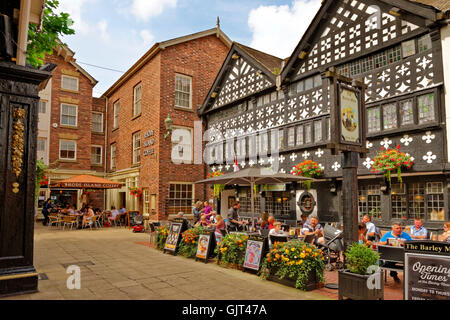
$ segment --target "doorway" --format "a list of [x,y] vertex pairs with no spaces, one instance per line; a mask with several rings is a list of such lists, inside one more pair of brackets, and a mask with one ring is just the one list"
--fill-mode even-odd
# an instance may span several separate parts
[[126,192],[119,192],[119,207],[124,206],[122,207],[127,208],[126,205]]
[[222,192],[221,199],[221,203],[220,214],[225,220],[227,217],[228,211],[231,206],[231,202],[233,204],[236,199],[236,192],[233,188],[229,190],[225,190]]

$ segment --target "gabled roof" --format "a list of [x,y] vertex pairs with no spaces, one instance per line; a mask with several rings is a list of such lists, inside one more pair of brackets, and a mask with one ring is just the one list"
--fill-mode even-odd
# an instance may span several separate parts
[[247,63],[248,63],[257,69],[275,85],[276,81],[276,74],[281,72],[283,59],[276,57],[236,42],[233,43],[222,66],[217,75],[202,105],[197,111],[200,116],[207,112],[207,106],[213,103],[213,99],[212,94],[215,93],[217,94],[224,82],[229,70],[229,65],[232,60],[234,55],[237,54],[245,59]]
[[[334,4],[336,3],[336,0],[323,0],[321,6],[296,47],[294,51],[285,65],[281,74],[282,82],[286,81],[294,70],[296,65],[300,59],[299,56],[302,52],[309,53],[314,44],[313,41],[315,35],[319,32],[319,28],[328,23],[327,19],[329,19],[327,13],[328,9]],[[439,19],[438,13],[444,9],[448,10],[450,6],[450,0],[378,0],[381,2],[411,13],[433,22]]]
[[64,58],[64,60],[71,64],[71,65],[75,67],[75,69],[81,73],[90,80],[94,86],[99,82],[91,75],[78,64],[76,63],[76,59],[74,58],[75,52],[73,51],[66,45],[59,40],[57,40],[59,46],[54,49],[54,53]]
[[113,92],[132,76],[158,53],[162,50],[168,47],[179,44],[211,35],[215,35],[230,49],[232,42],[225,33],[221,30],[219,25],[216,26],[218,27],[196,33],[172,39],[166,41],[160,42],[155,43],[142,57],[117,80],[110,88],[106,90],[103,96],[109,97]]

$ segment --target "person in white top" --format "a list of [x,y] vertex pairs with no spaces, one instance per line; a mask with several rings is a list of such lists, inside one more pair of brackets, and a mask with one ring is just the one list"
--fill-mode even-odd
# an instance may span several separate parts
[[117,216],[121,214],[115,207],[116,206],[111,206],[111,216],[108,217],[108,219],[111,225],[114,220],[115,220]]
[[376,240],[376,227],[371,221],[371,217],[368,215],[364,215],[363,218],[362,222],[363,222],[366,224],[367,230],[366,234],[367,240],[373,241]]

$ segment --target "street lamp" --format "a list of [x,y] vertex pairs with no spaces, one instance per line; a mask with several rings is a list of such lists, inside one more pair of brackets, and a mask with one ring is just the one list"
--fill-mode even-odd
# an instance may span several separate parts
[[166,133],[164,136],[164,139],[166,139],[170,134],[172,130],[173,121],[170,117],[170,114],[168,114],[168,116],[164,121],[167,132]]

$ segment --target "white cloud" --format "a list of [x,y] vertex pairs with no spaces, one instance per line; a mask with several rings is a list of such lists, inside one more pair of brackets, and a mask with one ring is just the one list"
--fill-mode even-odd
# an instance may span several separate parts
[[320,7],[322,1],[318,0],[295,0],[291,6],[286,5],[278,6],[260,6],[256,9],[252,9],[248,18],[248,24],[253,34],[252,40],[250,46],[261,51],[283,58],[288,57],[293,51]]
[[148,30],[144,29],[140,31],[140,35],[144,42],[144,45],[148,45],[153,42],[154,38],[153,34],[151,34]]
[[98,28],[100,32],[100,36],[103,40],[108,41],[110,38],[110,36],[107,30],[108,26],[108,22],[104,19],[97,23],[97,28]]
[[62,12],[69,13],[70,18],[74,21],[73,27],[75,30],[77,32],[85,34],[89,32],[90,28],[88,24],[82,19],[82,15],[83,7],[87,2],[92,2],[92,0],[61,0],[58,8],[57,12]]
[[161,14],[165,7],[172,7],[172,8],[176,7],[177,0],[133,0],[131,8],[131,12],[137,19],[145,21],[154,16]]

